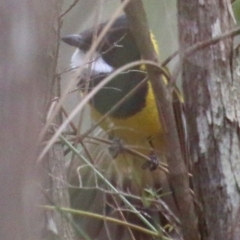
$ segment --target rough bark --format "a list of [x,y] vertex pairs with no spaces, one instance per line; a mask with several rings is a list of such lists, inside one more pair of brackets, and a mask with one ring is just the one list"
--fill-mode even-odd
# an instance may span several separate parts
[[[59,206],[59,210],[48,212],[47,217],[48,215],[48,229],[50,230],[49,239],[66,240],[70,240],[74,239],[75,235],[73,228],[70,214],[65,213],[60,210],[61,206],[62,207],[70,208],[70,198],[68,189],[68,185],[66,160],[64,156],[64,152],[63,145],[58,142],[53,145],[49,152],[47,156],[49,165],[46,171],[48,172],[51,179],[50,187],[51,191],[50,191],[48,196],[50,199],[50,203],[58,208]],[[60,97],[60,85],[59,81],[55,81],[53,91],[53,96]],[[55,118],[53,125],[58,127],[62,122],[61,112]]]
[[240,145],[239,133],[239,80],[232,74],[236,71],[232,68],[232,52],[233,46],[231,37],[211,45],[189,55],[184,57],[184,50],[193,45],[199,42],[208,40],[226,32],[232,28],[232,22],[229,1],[221,0],[207,0],[203,1],[195,0],[190,1],[178,1],[179,29],[180,51],[183,57],[182,74],[186,105],[186,113],[189,132],[189,138],[191,155],[191,159],[193,163],[193,181],[196,198],[200,205],[198,208],[199,215],[200,231],[203,239],[216,239],[220,240],[239,239],[239,210],[240,197],[239,192]]

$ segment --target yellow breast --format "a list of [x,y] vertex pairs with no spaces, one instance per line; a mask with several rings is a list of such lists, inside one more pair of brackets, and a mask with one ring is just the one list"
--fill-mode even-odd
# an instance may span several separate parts
[[[143,145],[147,143],[152,138],[152,144],[155,145],[154,142],[159,142],[160,146],[163,141],[162,139],[163,135],[163,129],[161,125],[159,120],[157,108],[153,92],[150,82],[147,84],[149,85],[148,92],[146,99],[146,104],[144,108],[139,112],[132,116],[127,118],[120,118],[108,117],[100,126],[107,132],[112,134],[117,137],[121,139],[126,143],[130,145]],[[95,108],[91,107],[92,118],[98,120],[103,116]]]

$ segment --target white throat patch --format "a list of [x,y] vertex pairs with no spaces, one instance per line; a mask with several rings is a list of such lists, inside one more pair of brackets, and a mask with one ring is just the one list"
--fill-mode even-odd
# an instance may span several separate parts
[[[95,60],[91,62],[91,68],[93,72],[98,73],[109,73],[113,71],[114,69],[114,68],[107,64],[100,55],[96,54],[95,56],[96,56]],[[76,68],[85,65],[84,68],[88,68],[90,63],[88,63],[84,62],[84,60],[86,53],[85,53],[79,49],[77,49],[72,56],[71,61],[71,68]]]

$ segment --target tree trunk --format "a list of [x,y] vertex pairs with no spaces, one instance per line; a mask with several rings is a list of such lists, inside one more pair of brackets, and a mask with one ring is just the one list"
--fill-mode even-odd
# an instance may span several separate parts
[[190,151],[191,159],[193,163],[193,183],[196,196],[196,200],[201,204],[197,206],[199,214],[199,223],[202,239],[214,240],[235,240],[239,239],[240,233],[239,225],[240,223],[239,215],[240,197],[239,192],[240,180],[239,171],[240,167],[239,128],[239,77],[234,74],[232,54],[233,43],[231,38],[223,39],[215,44],[211,44],[191,54],[184,55],[184,51],[191,46],[202,41],[205,41],[218,36],[228,31],[232,28],[233,23],[230,12],[230,1],[220,0],[210,0],[200,1],[196,0],[184,1],[179,0],[178,3],[178,11],[179,17],[178,21],[179,29],[180,52],[183,58],[182,74],[186,105],[186,113],[189,133]]
[[58,18],[61,10],[61,0],[21,0],[2,0],[0,4],[0,11],[1,15],[0,28],[1,33],[0,44],[0,104],[1,108],[0,121],[0,127],[1,131],[0,138],[0,190],[1,194],[0,201],[0,238],[5,240],[20,239],[43,239],[46,233],[45,223],[45,217],[39,206],[45,202],[40,186],[43,185],[49,189],[49,177],[36,162],[39,146],[39,133],[45,122],[48,107],[52,96],[53,84],[57,59],[60,23]]

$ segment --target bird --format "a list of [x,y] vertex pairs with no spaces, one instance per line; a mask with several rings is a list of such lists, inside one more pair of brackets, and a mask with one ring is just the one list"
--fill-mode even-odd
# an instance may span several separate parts
[[[146,214],[151,207],[144,207],[144,196],[149,196],[149,192],[153,190],[156,194],[160,190],[166,195],[161,198],[170,204],[173,212],[177,212],[177,208],[171,195],[171,190],[169,186],[167,174],[159,166],[160,162],[166,164],[166,160],[167,152],[164,126],[159,117],[158,111],[152,87],[144,64],[140,64],[123,71],[118,74],[109,82],[96,93],[89,103],[91,117],[97,122],[103,115],[108,114],[106,118],[98,125],[107,133],[108,138],[112,144],[109,148],[109,155],[113,157],[104,161],[103,168],[111,182],[122,191],[135,196],[139,196],[141,200],[137,202],[137,206],[143,205],[140,209],[144,209]],[[107,21],[98,25],[79,34],[74,34],[63,37],[62,41],[76,49],[71,59],[71,68],[77,72],[76,68],[83,67],[83,71],[80,76],[76,76],[79,80],[78,86],[82,94],[87,94],[108,76],[119,68],[135,61],[143,60],[134,37],[130,29],[128,20],[125,14],[116,19],[97,47],[91,60],[87,64],[84,59],[88,51],[107,23]],[[177,89],[174,93],[174,104],[181,108],[183,100]],[[158,44],[151,32],[151,38],[155,48],[155,51],[159,54]],[[140,239],[136,233],[136,239]],[[133,217],[129,218],[134,222]],[[145,235],[142,239],[147,239]],[[140,221],[136,221],[138,225]]]

